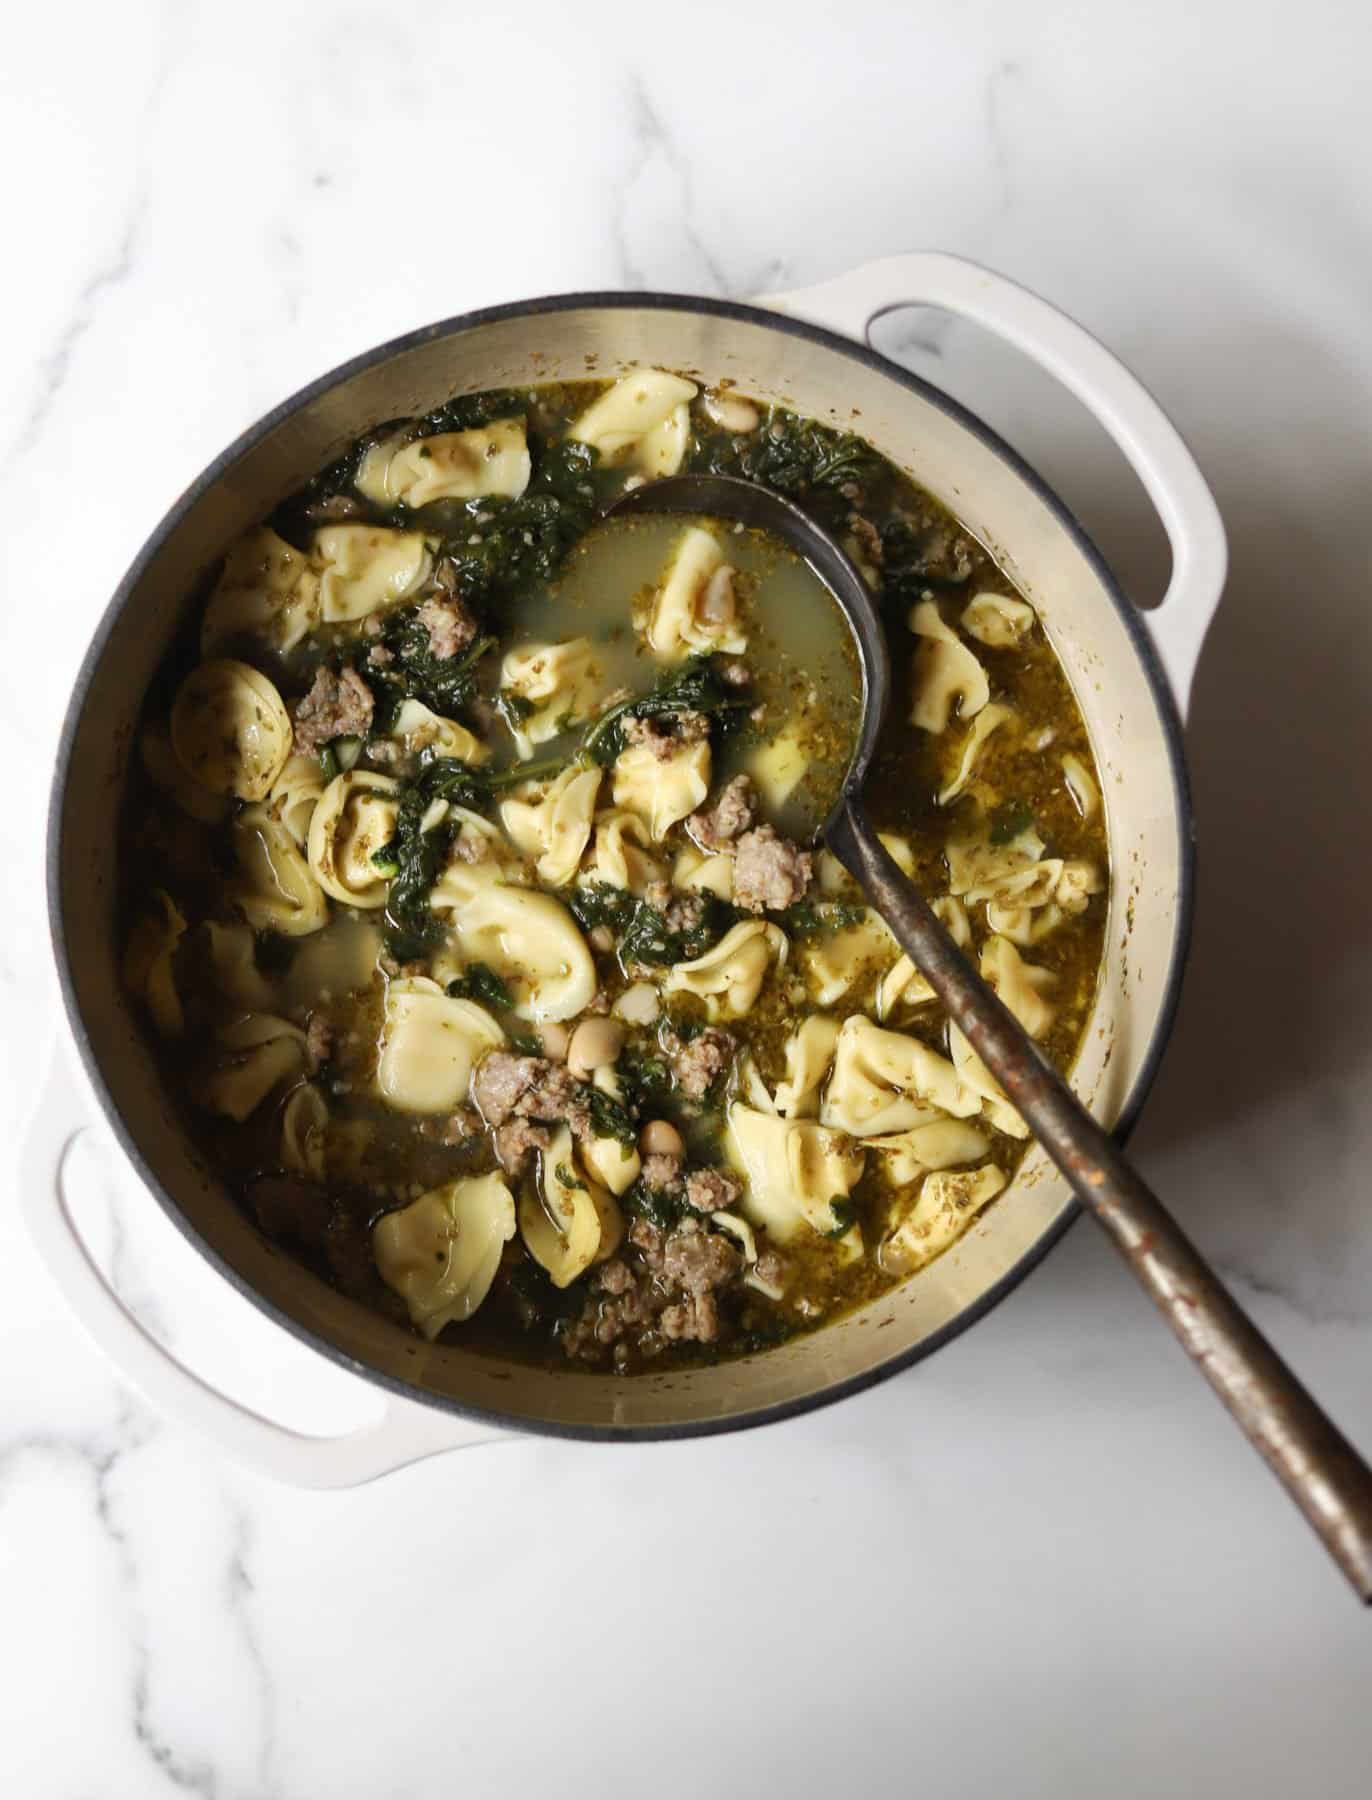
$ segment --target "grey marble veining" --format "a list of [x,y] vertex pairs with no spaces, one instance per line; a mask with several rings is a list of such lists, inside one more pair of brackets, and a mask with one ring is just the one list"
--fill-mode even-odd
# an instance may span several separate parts
[[[372,341],[463,307],[577,287],[648,285],[732,297],[803,283],[897,249],[944,246],[1003,268],[1054,298],[1115,345],[1179,420],[1216,489],[1232,537],[1232,587],[1200,669],[1189,732],[1203,865],[1195,952],[1173,1047],[1136,1144],[1147,1169],[1277,1342],[1355,1436],[1372,1447],[1368,856],[1360,813],[1368,759],[1367,496],[1372,479],[1366,10],[1319,0],[1295,22],[1275,5],[940,8],[700,5],[411,14],[303,6],[28,10],[10,25],[0,129],[11,173],[0,442],[11,911],[0,955],[0,1140],[14,1156],[55,1019],[41,895],[45,772],[85,638],[144,533],[210,456],[279,396]],[[339,1800],[535,1792],[552,1782],[605,1795],[763,1792],[1053,1796],[1364,1796],[1372,1738],[1369,1626],[1085,1226],[980,1327],[921,1368],[840,1408],[753,1436],[603,1454],[549,1442],[459,1453],[346,1495],[298,1495],[243,1476],[128,1395],[51,1295],[11,1209],[0,1217],[0,1790],[36,1800],[199,1794],[217,1800]],[[226,1294],[96,1140],[71,1161],[99,1254],[132,1309],[210,1378],[305,1429],[341,1430],[369,1401]],[[882,326],[882,346],[981,410],[1056,483],[1137,594],[1159,593],[1167,568],[1156,525],[1113,451],[1048,382],[946,319],[909,314]]]

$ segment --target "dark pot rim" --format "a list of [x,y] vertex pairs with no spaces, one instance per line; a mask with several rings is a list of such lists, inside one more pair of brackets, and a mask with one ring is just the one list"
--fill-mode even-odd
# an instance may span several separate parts
[[205,1259],[263,1314],[332,1363],[405,1400],[471,1421],[527,1435],[595,1442],[640,1442],[693,1438],[776,1423],[858,1394],[920,1362],[983,1318],[1024,1280],[1074,1224],[1081,1207],[1073,1200],[1008,1271],[961,1313],[917,1344],[862,1373],[797,1398],[721,1418],[651,1426],[583,1425],[521,1418],[501,1410],[471,1405],[379,1371],[315,1333],[258,1291],[195,1231],[139,1148],[111,1097],[80,1012],[67,948],[61,877],[63,815],[77,731],[92,682],[116,622],[145,571],[190,509],[250,450],[292,416],[344,381],[410,350],[493,323],[583,309],[676,311],[754,324],[813,343],[875,371],[959,423],[1013,470],[1046,506],[1091,566],[1125,627],[1155,703],[1166,745],[1178,836],[1178,884],[1172,952],[1155,1027],[1115,1128],[1116,1141],[1127,1142],[1155,1080],[1174,1024],[1192,934],[1195,879],[1194,817],[1179,712],[1153,640],[1101,554],[1074,514],[1020,454],[966,407],[862,343],[758,305],[669,293],[596,291],[553,295],[477,309],[418,328],[345,361],[293,393],[238,436],[182,493],[147,537],[103,612],[78,671],[62,726],[50,796],[46,845],[46,882],[51,940],[66,1015],[82,1065],[115,1139],[171,1222]]

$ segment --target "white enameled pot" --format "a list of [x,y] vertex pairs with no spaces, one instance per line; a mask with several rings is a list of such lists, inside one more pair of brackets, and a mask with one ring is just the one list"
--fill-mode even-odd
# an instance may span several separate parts
[[[1109,818],[1112,870],[1106,967],[1073,1082],[1098,1116],[1124,1132],[1133,1124],[1158,1065],[1177,1000],[1191,917],[1192,827],[1180,731],[1196,659],[1222,590],[1227,553],[1214,501],[1184,443],[1146,391],[1105,348],[1066,316],[1003,277],[944,254],[913,254],[875,263],[820,287],[748,305],[644,294],[572,295],[489,309],[431,326],[357,359],[291,398],[222,454],[161,522],[114,595],[82,668],[63,733],[49,819],[49,906],[58,972],[77,1057],[58,1060],[30,1136],[21,1198],[36,1247],[73,1311],[122,1373],[167,1414],[210,1435],[231,1457],[302,1486],[349,1486],[436,1452],[514,1430],[602,1440],[683,1436],[759,1424],[837,1399],[907,1366],[983,1315],[1058,1239],[1075,1213],[1065,1185],[1035,1150],[1012,1186],[953,1250],[901,1288],[815,1335],[710,1369],[626,1378],[532,1369],[421,1341],[338,1294],[262,1239],[199,1156],[178,1122],[120,985],[114,926],[116,806],[142,695],[197,586],[235,537],[370,426],[481,388],[601,374],[635,362],[686,370],[860,432],[952,509],[1034,602],[1072,682],[1092,737]],[[341,1437],[306,1437],[247,1410],[199,1379],[142,1329],[106,1283],[71,1220],[62,1182],[63,1151],[74,1133],[100,1114],[148,1190],[205,1258],[272,1320],[380,1391],[385,1404],[375,1424]],[[870,350],[866,334],[881,314],[910,303],[940,307],[998,333],[1058,377],[1109,429],[1157,507],[1171,544],[1174,569],[1163,604],[1147,616],[1135,611],[1066,509],[1012,451],[959,405]]]

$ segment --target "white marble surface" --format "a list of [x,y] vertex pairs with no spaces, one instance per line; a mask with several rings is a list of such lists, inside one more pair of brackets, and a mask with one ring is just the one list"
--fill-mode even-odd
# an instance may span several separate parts
[[[40,850],[47,770],[70,677],[110,588],[165,505],[230,437],[302,380],[397,330],[468,306],[562,288],[642,285],[745,296],[917,245],[965,251],[1036,285],[1107,337],[1174,411],[1212,479],[1232,533],[1234,579],[1197,683],[1191,738],[1203,844],[1202,912],[1183,1016],[1137,1150],[1267,1329],[1364,1447],[1372,1450],[1372,1223],[1368,1210],[1368,863],[1365,815],[1371,259],[1367,9],[1349,4],[957,5],[429,8],[129,2],[25,9],[9,20],[0,86],[8,267],[3,289],[4,688],[0,720],[12,876],[2,979],[0,1142],[12,1158],[55,1019],[47,975]],[[931,1793],[943,1796],[1366,1795],[1372,1754],[1372,1627],[1085,1226],[987,1322],[922,1367],[843,1407],[754,1436],[612,1452],[535,1442],[463,1452],[349,1495],[297,1496],[236,1473],[124,1392],[51,1297],[10,1209],[0,1215],[0,1791],[33,1800],[192,1793],[223,1800],[511,1794]],[[71,1171],[132,1302],[194,1357],[305,1424],[357,1417],[357,1392],[225,1300],[115,1166],[88,1148]],[[1073,409],[999,355],[924,323],[890,341],[990,415],[1059,482],[1140,594],[1160,584],[1159,539],[1133,486]]]

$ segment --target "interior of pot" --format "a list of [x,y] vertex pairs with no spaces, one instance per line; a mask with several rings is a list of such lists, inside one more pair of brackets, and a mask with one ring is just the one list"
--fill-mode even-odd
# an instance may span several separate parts
[[508,309],[420,334],[384,356],[363,360],[280,410],[218,462],[163,523],[115,599],[74,700],[59,767],[51,870],[54,929],[78,1042],[124,1142],[154,1192],[219,1266],[284,1322],[357,1367],[425,1397],[555,1431],[689,1430],[733,1425],[854,1386],[930,1347],[991,1301],[1062,1224],[1072,1205],[1063,1181],[1035,1150],[1010,1188],[951,1251],[901,1287],[835,1325],[774,1351],[701,1370],[626,1378],[536,1370],[421,1341],[328,1288],[260,1236],[197,1155],[161,1086],[139,1022],[121,989],[114,926],[116,810],[142,695],[198,582],[234,539],[367,427],[479,388],[601,375],[633,361],[667,366],[859,431],[942,501],[987,545],[1036,607],[1069,675],[1092,738],[1108,812],[1112,862],[1106,965],[1074,1081],[1099,1118],[1113,1123],[1140,1103],[1168,1022],[1183,943],[1184,820],[1175,736],[1146,665],[1137,626],[1120,608],[1097,558],[1044,489],[977,424],[866,352],[845,352],[823,334],[736,308],[632,300]]

